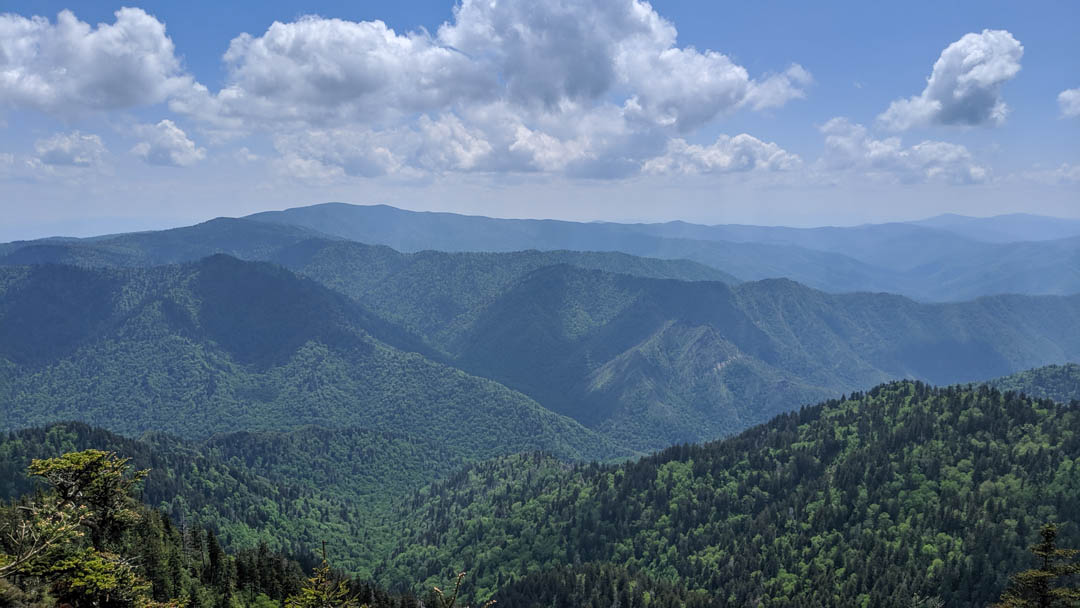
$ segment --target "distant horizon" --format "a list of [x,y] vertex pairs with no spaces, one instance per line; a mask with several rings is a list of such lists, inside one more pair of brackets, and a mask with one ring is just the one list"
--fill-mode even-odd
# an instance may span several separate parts
[[826,4],[690,3],[667,0],[599,0],[571,3],[542,0],[403,0],[395,4],[278,0],[238,5],[195,0],[185,3],[11,0],[0,11],[0,240],[164,228],[220,216],[235,217],[317,201],[376,202],[406,209],[511,218],[810,227],[913,221],[948,213],[982,218],[1018,212],[1080,219],[1080,83],[1080,3],[912,2],[894,5],[846,0]]
[[601,219],[583,220],[538,216],[515,216],[451,211],[440,209],[415,209],[382,203],[356,203],[340,201],[325,202],[264,209],[241,215],[218,215],[199,219],[125,218],[92,218],[66,220],[49,224],[58,226],[83,224],[83,229],[69,232],[50,232],[43,226],[35,233],[33,227],[29,230],[31,236],[16,236],[8,238],[13,231],[0,225],[0,244],[6,243],[56,238],[61,239],[67,238],[82,239],[140,232],[152,232],[187,227],[222,218],[241,219],[260,213],[282,211],[336,204],[360,207],[386,207],[416,213],[435,213],[496,219],[518,220],[557,221],[576,223],[650,224],[661,224],[678,222],[702,226],[748,226],[770,228],[812,229],[817,228],[845,228],[889,224],[917,224],[941,218],[954,217],[964,219],[990,219],[1010,217],[1026,217],[1038,219],[1070,221],[1080,221],[1080,217],[1053,216],[1020,211],[981,216],[948,212],[907,220],[893,220],[844,224],[830,223],[801,225],[787,224],[760,224],[740,222],[706,223],[679,219]]

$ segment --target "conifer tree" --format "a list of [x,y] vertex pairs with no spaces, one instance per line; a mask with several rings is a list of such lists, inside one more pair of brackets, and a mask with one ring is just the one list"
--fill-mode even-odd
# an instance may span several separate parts
[[1080,564],[1072,562],[1080,550],[1059,548],[1056,542],[1057,525],[1050,523],[1043,526],[1040,534],[1043,541],[1029,548],[1039,563],[1039,567],[1014,574],[1010,580],[1010,584],[995,606],[999,608],[1073,608],[1080,607],[1080,587],[1069,585],[1069,576],[1080,575]]
[[321,565],[315,569],[314,574],[301,589],[299,593],[288,598],[285,603],[286,608],[363,608],[352,594],[346,581],[340,579],[334,575],[326,557],[325,543],[324,542],[322,561]]

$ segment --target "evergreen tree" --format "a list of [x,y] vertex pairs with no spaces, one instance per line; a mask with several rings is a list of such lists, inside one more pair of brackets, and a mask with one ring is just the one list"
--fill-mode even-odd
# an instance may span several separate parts
[[313,576],[309,578],[297,594],[289,597],[285,603],[286,608],[358,608],[359,603],[350,590],[347,582],[335,576],[327,560],[324,543],[322,564],[316,568]]
[[1012,576],[1009,588],[1003,594],[1000,601],[996,606],[1000,608],[1075,608],[1080,606],[1080,587],[1068,585],[1069,577],[1080,574],[1080,564],[1072,562],[1080,550],[1059,548],[1056,543],[1057,533],[1057,526],[1051,523],[1043,526],[1041,530],[1042,542],[1031,547],[1031,551],[1039,562],[1038,568],[1023,571]]

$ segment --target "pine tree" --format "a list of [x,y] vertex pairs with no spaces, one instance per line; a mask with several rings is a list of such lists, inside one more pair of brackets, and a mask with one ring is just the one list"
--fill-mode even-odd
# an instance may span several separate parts
[[1042,542],[1029,548],[1039,562],[1039,567],[1014,574],[1010,580],[1010,585],[1000,598],[997,608],[1075,608],[1080,606],[1080,587],[1067,586],[1068,577],[1080,574],[1080,564],[1073,563],[1073,559],[1080,550],[1058,548],[1056,543],[1057,526],[1051,523],[1043,526],[1041,530]]
[[350,591],[346,581],[335,577],[326,558],[325,544],[324,542],[322,564],[314,570],[314,574],[301,589],[299,593],[288,598],[285,603],[286,608],[357,608],[360,604]]

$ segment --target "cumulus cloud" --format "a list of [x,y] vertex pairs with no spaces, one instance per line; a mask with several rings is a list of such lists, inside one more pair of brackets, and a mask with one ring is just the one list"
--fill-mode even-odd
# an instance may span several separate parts
[[1080,117],[1080,88],[1076,88],[1063,91],[1058,95],[1058,101],[1062,116],[1067,118]]
[[479,168],[490,162],[490,158],[494,148],[482,131],[467,127],[456,115],[446,114],[435,120],[425,115],[420,118],[418,127],[421,137],[419,145],[413,153],[417,166],[437,171],[454,170],[471,170]]
[[[272,128],[281,168],[301,176],[360,177],[442,171],[540,171],[592,178],[610,178],[638,173],[649,160],[670,153],[680,155],[679,170],[689,170],[691,147],[679,151],[677,141],[717,118],[742,109],[754,111],[778,107],[805,95],[813,77],[796,63],[779,72],[753,75],[722,52],[677,45],[677,28],[642,0],[463,0],[437,32],[396,32],[381,21],[358,22],[309,16],[287,23],[275,22],[261,34],[236,36],[224,54],[225,84],[214,92],[185,73],[162,23],[140,9],[120,9],[113,23],[90,26],[64,10],[53,23],[41,17],[0,16],[0,104],[35,109],[70,119],[87,112],[121,109],[167,101],[173,111],[198,121],[203,135],[213,142]],[[172,121],[137,127],[139,142],[131,151],[152,164],[186,166],[205,158],[205,151]]]
[[975,162],[971,154],[964,146],[941,141],[926,141],[904,148],[899,137],[891,137],[884,139],[874,139],[863,125],[853,123],[844,118],[834,118],[821,127],[825,140],[825,151],[821,161],[824,168],[833,171],[854,173],[904,182],[937,181],[958,184],[968,184],[986,181],[989,177],[988,170]]
[[357,22],[308,16],[291,23],[274,22],[262,36],[241,35],[233,40],[224,56],[230,83],[215,95],[201,85],[172,101],[172,109],[227,124],[231,120],[293,121],[324,124],[333,119],[373,122],[394,114],[424,112],[442,108],[459,101],[483,98],[494,86],[494,75],[460,52],[442,45],[425,33],[398,34],[380,21]]
[[1008,112],[1008,108],[1001,96],[1001,86],[1020,72],[1023,47],[1007,30],[984,30],[981,34],[969,33],[947,47],[935,63],[926,87],[920,95],[892,102],[887,110],[878,118],[882,126],[894,130],[903,130],[915,127],[933,125],[997,125],[1003,122]]
[[491,65],[505,83],[504,95],[517,104],[559,110],[570,105],[603,100],[614,94],[622,97],[636,118],[687,132],[718,115],[749,105],[756,109],[781,105],[804,94],[802,88],[810,83],[809,73],[798,66],[760,82],[751,78],[745,69],[720,52],[676,46],[676,26],[663,18],[647,3],[634,0],[607,0],[588,2],[509,0],[466,0],[455,9],[454,22],[440,27],[437,40]]
[[106,153],[106,149],[100,137],[94,134],[84,134],[78,131],[74,131],[70,133],[60,133],[46,139],[40,139],[35,144],[36,160],[41,164],[58,167],[75,167],[84,168],[99,165]]
[[164,24],[138,8],[125,8],[115,12],[115,23],[93,26],[77,19],[70,11],[61,11],[54,24],[42,17],[27,18],[12,14],[0,14],[0,105],[32,109],[67,118],[94,111],[106,111],[158,103],[191,86],[191,79],[183,73],[172,42],[166,35]]
[[664,155],[651,159],[645,163],[643,170],[648,173],[704,174],[709,173],[742,172],[757,170],[790,170],[801,166],[801,160],[797,155],[787,152],[774,143],[762,141],[745,133],[734,136],[720,135],[714,143],[706,146],[688,144],[684,139],[674,139],[669,143],[667,151]]
[[187,167],[205,158],[205,149],[197,147],[182,129],[166,118],[155,125],[142,125],[136,130],[146,140],[136,144],[131,151],[149,164],[165,166]]
[[444,113],[460,106],[505,100],[522,112],[564,113],[621,99],[636,119],[685,131],[744,106],[754,109],[774,108],[803,95],[812,77],[800,65],[756,80],[723,53],[676,46],[676,27],[640,0],[604,0],[586,3],[557,0],[466,0],[455,8],[453,22],[443,24],[434,36],[426,32],[397,33],[381,21],[357,22],[308,16],[291,23],[274,22],[260,37],[244,34],[234,39],[224,57],[229,73],[227,85],[216,93],[199,84],[171,100],[172,109],[238,128],[253,121],[319,123],[344,120],[373,124],[416,113]]
[[275,141],[275,147],[283,156],[284,162],[283,166],[289,173],[302,178],[353,176],[358,177],[377,177],[395,172],[402,167],[402,161],[392,149],[396,145],[395,134],[388,132],[378,132],[367,129],[347,129],[343,128],[305,131],[279,136]]
[[[741,108],[756,110],[774,108],[803,96],[813,78],[799,65],[756,78],[721,52],[676,46],[676,27],[640,0],[603,0],[585,3],[560,0],[465,0],[454,9],[454,17],[432,34],[424,31],[399,34],[381,22],[355,22],[309,16],[290,23],[275,23],[261,35],[236,37],[224,57],[228,70],[227,84],[216,93],[199,84],[172,98],[170,107],[221,129],[242,132],[269,126],[292,134],[279,140],[281,153],[342,169],[345,175],[379,175],[410,168],[429,171],[556,171],[587,177],[614,177],[638,172],[645,161],[664,152],[667,140]],[[344,128],[344,143],[323,136]],[[377,146],[362,153],[362,145]]]

